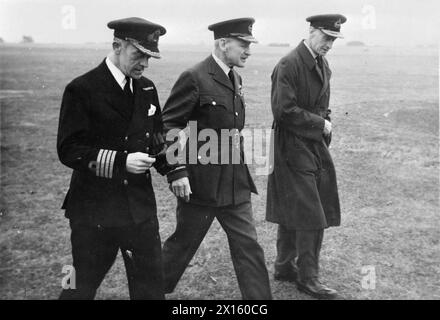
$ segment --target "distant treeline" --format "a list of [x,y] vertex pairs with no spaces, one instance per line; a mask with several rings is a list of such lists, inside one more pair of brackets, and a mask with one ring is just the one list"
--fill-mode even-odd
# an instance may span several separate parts
[[269,43],[268,46],[273,47],[288,47],[291,45],[288,43]]
[[360,41],[349,41],[348,43],[347,41],[347,46],[366,46],[366,44]]

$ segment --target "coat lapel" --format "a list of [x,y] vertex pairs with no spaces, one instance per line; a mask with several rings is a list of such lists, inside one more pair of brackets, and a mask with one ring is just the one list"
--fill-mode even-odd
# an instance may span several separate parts
[[311,72],[315,72],[321,81],[323,84],[324,82],[324,76],[318,69],[318,67],[316,61],[311,54],[307,48],[304,43],[302,40],[298,46],[298,51],[302,59],[307,66]]
[[140,130],[144,130],[146,118],[148,115],[148,110],[151,108],[150,99],[148,99],[148,93],[144,92],[139,80],[133,79],[134,99],[134,106],[133,113],[128,130],[127,135],[132,134]]
[[125,109],[125,97],[122,89],[116,81],[107,66],[104,60],[98,67],[100,71],[101,79],[100,83],[102,84],[104,93],[106,94],[104,98],[109,106],[123,118],[127,121],[130,120],[127,113]]
[[315,70],[319,77],[322,83],[323,82],[324,84],[324,77],[322,73],[317,64],[315,64]]
[[[211,55],[207,58],[208,64],[208,73],[212,75],[213,79],[217,82],[233,91],[234,91],[233,85],[232,84],[229,78],[224,72]],[[236,76],[236,80],[234,81],[237,81],[237,76]]]
[[329,86],[329,81],[327,73],[327,69],[329,68],[327,63],[324,58],[323,61],[323,85],[320,92],[317,100],[317,104],[319,104],[320,101],[322,97],[323,97]]
[[[321,80],[322,86],[319,94],[317,100],[316,100],[318,105],[321,99],[323,98],[329,86],[328,72],[329,68],[326,59],[323,59],[323,68],[322,73],[317,70],[317,64],[315,60],[310,53],[303,42],[302,40],[298,46],[298,51],[303,61],[310,71],[311,72],[316,72]],[[315,69],[315,71],[311,70]]]

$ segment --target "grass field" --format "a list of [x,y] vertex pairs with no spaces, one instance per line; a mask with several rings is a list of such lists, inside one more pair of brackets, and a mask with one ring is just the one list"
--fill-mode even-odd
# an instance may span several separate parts
[[[337,170],[342,210],[342,226],[326,230],[321,258],[321,278],[348,299],[440,299],[439,133],[438,54],[436,48],[353,48],[336,46],[328,57],[333,71],[331,104],[334,133],[331,150]],[[106,55],[107,49],[102,46],[41,47],[0,46],[1,157],[0,272],[0,299],[55,299],[60,291],[63,265],[71,264],[69,226],[60,207],[68,186],[71,171],[58,161],[55,147],[60,101],[64,87],[72,79],[97,65]],[[171,299],[241,299],[228,250],[226,237],[219,224],[215,222],[173,294],[166,296]],[[273,48],[257,46],[245,69],[241,70],[247,102],[247,128],[269,128],[271,124],[270,99],[270,74],[275,64],[290,48]],[[164,59],[152,61],[146,75],[156,83],[163,105],[175,80],[182,71],[208,55],[211,48],[169,46],[162,48]],[[292,285],[273,281],[273,262],[275,258],[276,225],[264,221],[267,176],[254,176],[260,193],[252,198],[259,240],[264,249],[275,299],[309,299]],[[173,232],[175,224],[175,201],[163,177],[156,174],[154,178],[162,241]],[[104,281],[97,295],[97,299],[126,299],[129,295],[121,256]],[[374,266],[376,275],[376,289],[361,288],[364,266]]]

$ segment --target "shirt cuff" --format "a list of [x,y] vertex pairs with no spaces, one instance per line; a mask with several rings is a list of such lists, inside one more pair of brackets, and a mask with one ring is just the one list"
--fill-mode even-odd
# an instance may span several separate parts
[[188,177],[188,173],[186,169],[186,166],[180,166],[167,173],[167,179],[168,183],[170,183],[174,181],[184,177]]

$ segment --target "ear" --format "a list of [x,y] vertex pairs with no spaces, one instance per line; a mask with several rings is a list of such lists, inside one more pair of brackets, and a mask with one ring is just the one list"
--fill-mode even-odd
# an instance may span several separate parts
[[219,46],[220,50],[224,52],[225,50],[226,52],[227,47],[226,49],[227,39],[223,38],[220,38],[219,41]]
[[121,51],[122,47],[122,44],[120,42],[114,41],[113,40],[112,48],[113,46],[113,50],[116,55],[119,55]]

